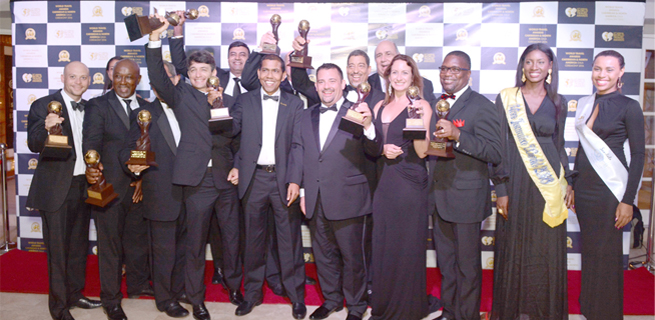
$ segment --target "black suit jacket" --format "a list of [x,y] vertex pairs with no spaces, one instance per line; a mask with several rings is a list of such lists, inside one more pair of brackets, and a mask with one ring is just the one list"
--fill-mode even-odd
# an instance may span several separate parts
[[[434,94],[434,88],[432,82],[428,79],[422,76],[423,80],[423,91],[424,99],[428,101],[432,105],[438,101]],[[376,72],[368,77],[368,81],[372,88],[382,91],[382,87],[379,74]]]
[[[173,108],[182,133],[175,160],[173,176],[173,183],[188,186],[195,186],[199,185],[206,171],[210,159],[212,159],[212,174],[216,188],[222,189],[229,188],[233,185],[227,181],[228,172],[233,166],[234,154],[238,146],[231,132],[224,132],[213,136],[209,129],[209,123],[211,106],[207,100],[207,96],[183,81],[174,86],[167,75],[164,67],[160,48],[146,48],[146,60],[148,67],[148,72],[152,86],[156,89],[163,101]],[[227,94],[223,94],[224,104],[233,112],[234,99]]]
[[[38,164],[34,174],[25,206],[47,212],[52,212],[58,210],[64,202],[69,190],[73,176],[74,169],[76,158],[76,154],[73,136],[67,108],[61,94],[61,89],[58,92],[41,98],[32,103],[28,116],[28,146],[31,151],[35,153],[39,153],[43,150],[48,134],[44,124],[45,119],[49,112],[47,106],[52,101],[59,101],[62,105],[62,116],[66,120],[62,123],[63,135],[68,136],[68,143],[72,147],[69,156],[65,159],[59,159],[45,158],[39,155]],[[82,103],[87,103],[83,99]]]
[[[125,195],[133,178],[122,169],[125,164],[120,162],[119,153],[124,147],[124,143],[129,131],[130,124],[128,116],[114,91],[112,90],[103,95],[90,100],[85,109],[85,113],[83,129],[83,150],[85,155],[88,150],[93,149],[99,152],[104,169],[103,173],[108,183],[113,184],[113,187],[119,198],[118,202],[122,201],[124,196],[132,196],[130,195]],[[141,107],[149,102],[137,97],[137,101]]]
[[[125,147],[120,153],[121,163],[127,162],[130,157],[130,151],[136,149],[136,142],[140,137],[140,128],[137,122],[137,115],[142,110],[148,110],[151,114],[152,119],[148,130],[151,144],[150,151],[154,152],[158,166],[152,166],[142,172],[142,184],[144,212],[144,217],[151,220],[160,221],[173,221],[178,218],[182,205],[182,187],[172,183],[174,162],[177,150],[172,130],[167,117],[158,99],[132,112],[130,119],[131,124]],[[130,175],[132,174],[125,164],[124,171]]]
[[[465,124],[459,128],[461,132],[458,147],[454,141],[455,158],[451,159],[430,156],[430,173],[433,179],[429,179],[432,200],[436,202],[436,207],[439,215],[446,221],[458,223],[473,223],[480,222],[491,214],[491,201],[489,175],[489,163],[497,164],[501,162],[500,124],[498,111],[488,99],[473,90],[469,87],[455,103],[452,107],[448,117],[449,121],[460,120]],[[430,128],[435,128],[438,118],[435,112],[433,115]]]
[[[303,108],[303,102],[298,98],[280,89],[280,99],[276,125],[275,152],[276,172],[279,191],[282,200],[286,205],[287,184],[292,183],[301,184],[302,178],[302,155],[300,131],[300,124]],[[237,99],[234,109],[234,134],[240,133],[240,147],[235,160],[235,166],[239,171],[239,182],[238,187],[240,199],[244,196],[252,180],[259,156],[262,142],[262,105],[261,90],[254,90],[240,95]]]
[[[185,75],[183,76],[188,77],[187,70],[188,72],[188,61],[186,56],[185,47],[184,37],[173,39],[174,38],[169,39],[169,47],[171,54],[171,61],[175,67],[178,74]],[[220,79],[220,85],[224,90],[228,83],[230,76],[229,70],[224,70],[216,66],[217,74],[216,76]],[[221,54],[219,52],[214,54]],[[147,43],[146,46],[147,49]]]
[[382,133],[377,127],[375,140],[370,140],[362,134],[356,136],[351,133],[339,129],[340,118],[345,115],[352,102],[345,100],[340,108],[322,150],[320,148],[319,132],[320,104],[316,104],[303,112],[301,133],[303,154],[303,186],[305,190],[306,215],[308,219],[312,217],[318,205],[319,191],[321,202],[326,218],[333,220],[342,220],[365,215],[372,212],[371,201],[371,191],[366,174],[367,159],[366,155],[377,157],[382,153]]

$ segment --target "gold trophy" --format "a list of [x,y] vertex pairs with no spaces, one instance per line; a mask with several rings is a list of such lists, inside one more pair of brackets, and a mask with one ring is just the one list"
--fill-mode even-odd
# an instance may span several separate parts
[[[277,14],[273,14],[270,19],[270,21],[272,28],[272,32],[277,43],[279,41],[278,30],[281,23],[281,16]],[[278,48],[276,44],[263,43],[263,47],[261,53],[264,54],[277,54]]]
[[[107,183],[105,178],[101,171],[100,176],[97,181],[97,182],[87,189],[88,197],[85,202],[94,205],[101,207],[105,206],[118,196],[114,191],[112,184]],[[100,156],[98,152],[92,149],[87,151],[85,158],[86,165],[90,168],[98,169],[100,161]]]
[[[71,153],[72,147],[68,143],[68,136],[63,135],[63,130],[61,124],[57,123],[47,131],[49,134],[45,142],[45,146],[41,153],[42,157],[47,158],[66,159]],[[59,116],[62,114],[62,104],[57,101],[51,101],[48,105],[48,109],[49,113],[53,113]]]
[[415,102],[421,100],[419,87],[414,86],[410,86],[407,92],[407,96],[409,100],[408,111],[408,117],[406,120],[406,126],[403,130],[403,137],[408,140],[421,139],[425,139],[427,130],[425,129],[422,117],[422,115],[417,111],[421,108],[417,106],[416,107]]
[[232,131],[233,118],[229,114],[229,109],[224,106],[222,97],[223,89],[220,85],[220,81],[218,77],[212,76],[207,81],[207,86],[214,89],[219,91],[221,94],[218,98],[213,101],[212,105],[212,109],[210,111],[211,117],[209,121],[209,128],[212,133],[228,132]]
[[[453,152],[453,142],[445,138],[437,138],[436,135],[437,131],[441,130],[441,127],[437,127],[431,138],[426,154],[436,156],[447,158],[455,158],[455,154]],[[450,111],[450,104],[444,99],[438,101],[436,105],[436,112],[439,119],[446,119]]]
[[359,112],[355,110],[368,96],[370,94],[371,88],[370,84],[365,81],[359,85],[357,89],[358,99],[347,111],[346,115],[342,117],[339,127],[342,130],[355,134],[361,134],[363,130],[364,122],[364,116]]
[[311,57],[307,56],[308,52],[307,35],[310,29],[310,25],[307,20],[303,20],[299,22],[298,30],[299,34],[306,42],[303,48],[300,52],[294,52],[290,57],[290,61],[289,65],[292,67],[302,68],[309,69],[314,69],[311,65]]
[[151,144],[148,130],[152,119],[151,114],[148,110],[142,110],[138,113],[137,122],[140,128],[141,133],[140,137],[136,142],[136,150],[131,150],[130,159],[125,163],[129,165],[136,165],[159,166],[155,161],[155,153],[150,150]]
[[[137,16],[136,14],[132,14],[124,19],[130,41],[135,41],[161,27],[164,24],[156,18],[150,18],[147,16]],[[171,25],[176,26],[179,24],[181,17],[175,12],[165,12],[165,18]],[[198,9],[188,9],[184,14],[185,18],[189,20],[194,20],[198,18],[199,14]],[[153,13],[157,13],[157,9],[155,8]]]

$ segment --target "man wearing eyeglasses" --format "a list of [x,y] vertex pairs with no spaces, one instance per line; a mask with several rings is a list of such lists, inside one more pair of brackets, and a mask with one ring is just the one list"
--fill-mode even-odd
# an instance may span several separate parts
[[440,82],[445,93],[441,95],[440,100],[445,100],[451,107],[447,119],[440,119],[435,115],[430,126],[436,126],[435,136],[453,141],[454,158],[430,157],[430,171],[432,175],[430,190],[434,199],[437,214],[434,218],[434,238],[438,253],[437,258],[442,275],[441,290],[441,298],[444,308],[439,320],[455,319],[462,320],[479,319],[482,273],[479,235],[482,221],[491,214],[491,198],[488,173],[488,163],[498,164],[501,160],[500,124],[499,116],[494,104],[468,86],[471,66],[470,57],[462,51],[453,51],[446,56],[440,69]]

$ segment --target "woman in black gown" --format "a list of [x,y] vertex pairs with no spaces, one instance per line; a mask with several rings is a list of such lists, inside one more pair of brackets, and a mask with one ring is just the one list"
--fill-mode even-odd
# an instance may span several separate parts
[[[501,117],[503,144],[503,159],[501,164],[494,167],[492,178],[497,196],[497,210],[494,261],[494,287],[491,319],[511,320],[518,319],[568,319],[567,295],[566,220],[551,228],[543,219],[546,202],[527,170],[507,121],[507,117],[501,93],[496,101]],[[543,44],[533,44],[526,48],[521,57],[517,68],[516,85],[521,91],[514,96],[524,101],[528,121],[536,139],[554,172],[559,176],[562,167],[566,177],[570,177],[568,159],[564,147],[564,130],[567,111],[565,98],[557,94],[558,74],[556,58],[550,48]],[[571,193],[570,186],[567,193]]]
[[[373,249],[372,282],[373,294],[370,302],[372,309],[372,320],[414,320],[424,318],[428,313],[428,297],[426,293],[426,252],[428,216],[427,208],[428,194],[428,177],[424,158],[427,147],[427,132],[425,139],[409,140],[403,138],[403,129],[407,118],[410,101],[407,96],[407,91],[410,86],[417,86],[422,94],[422,79],[412,58],[405,55],[396,55],[384,75],[388,81],[385,100],[375,106],[375,125],[383,129],[384,141],[384,152],[378,160],[378,182],[373,201]],[[429,128],[432,111],[426,100],[418,100],[412,104],[423,116],[424,127]]]
[[[589,319],[623,319],[623,276],[622,241],[623,227],[632,220],[633,206],[644,164],[645,138],[643,113],[638,102],[621,94],[620,89],[625,64],[622,56],[616,51],[609,50],[599,53],[594,59],[592,81],[597,91],[591,115],[586,121],[586,125],[600,138],[604,141],[628,172],[625,192],[620,199],[610,190],[591,164],[587,155],[590,151],[580,145],[575,162],[575,169],[578,173],[574,183],[575,207],[580,225],[582,253],[582,277],[580,301],[581,313]],[[624,142],[629,139],[630,157],[629,165],[624,152]]]

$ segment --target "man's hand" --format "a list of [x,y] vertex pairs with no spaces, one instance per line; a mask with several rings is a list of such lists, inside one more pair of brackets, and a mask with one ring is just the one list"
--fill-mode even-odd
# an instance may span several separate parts
[[393,144],[384,144],[383,149],[383,155],[389,159],[393,160],[394,159],[400,155],[404,153],[403,152],[402,148]]
[[303,196],[304,197],[300,197],[300,207],[303,214],[304,215],[306,216],[306,206],[305,197]]
[[275,39],[274,34],[270,31],[269,31],[264,34],[263,35],[260,41],[259,45],[259,49],[263,49],[265,44],[277,44],[277,40]]
[[138,175],[143,171],[149,168],[149,166],[147,165],[135,165],[129,164],[131,165],[127,165],[128,169],[136,175]]
[[502,197],[497,197],[496,204],[497,211],[506,221],[508,218],[508,196],[504,196]]
[[181,10],[176,11],[176,12],[180,18],[180,20],[177,26],[174,26],[174,31],[173,36],[177,37],[178,36],[183,36],[184,32],[183,30],[184,30],[183,26],[186,20],[185,14],[184,16],[185,11]]
[[572,186],[568,185],[567,188],[566,194],[565,201],[567,208],[573,210],[574,213],[575,211],[575,203],[574,192]]
[[208,91],[208,93],[207,98],[210,105],[213,105],[213,103],[216,99],[221,98],[222,98],[222,95],[223,89],[219,87],[218,89]]
[[367,103],[363,102],[358,105],[358,107],[354,110],[360,113],[364,116],[364,124],[365,130],[369,128],[372,122],[372,115]]
[[436,138],[446,138],[450,140],[458,140],[461,133],[459,129],[453,123],[449,121],[444,119],[440,119],[436,125],[437,128],[441,127],[441,129],[437,130],[435,134]]
[[140,179],[135,181],[134,181],[129,185],[135,187],[135,189],[134,193],[132,197],[133,203],[137,203],[141,201],[142,201],[143,197],[142,188],[141,189],[142,184],[142,180]]
[[53,113],[50,113],[46,116],[45,121],[45,129],[49,131],[49,130],[57,124],[61,124],[65,119]]
[[102,173],[103,167],[102,163],[99,163],[98,168],[98,169],[87,167],[85,173],[86,178],[88,183],[93,185],[97,182]]
[[293,48],[297,53],[305,48],[305,44],[307,44],[311,41],[309,40],[305,41],[305,40],[303,37],[299,36],[293,40],[292,45]]
[[234,185],[238,185],[239,179],[238,181],[239,176],[239,172],[238,169],[234,168],[232,168],[229,173],[227,179],[227,181],[231,182]]
[[293,202],[298,198],[300,188],[298,184],[294,183],[290,183],[288,187],[287,194],[287,198],[288,202],[287,206],[290,207]]
[[152,41],[160,41],[160,37],[161,33],[165,32],[165,30],[169,27],[170,23],[163,17],[156,13],[150,15],[151,18],[155,18],[160,19],[158,20],[164,24],[161,27],[157,29],[152,31],[149,36],[149,40]]

